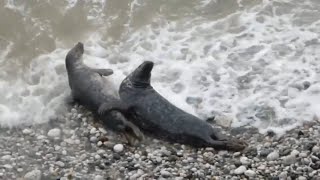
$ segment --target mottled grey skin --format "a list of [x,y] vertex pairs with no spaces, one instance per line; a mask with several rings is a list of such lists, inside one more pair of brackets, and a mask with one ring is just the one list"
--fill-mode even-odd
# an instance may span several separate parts
[[114,73],[111,69],[94,69],[89,67],[84,64],[82,60],[82,56],[84,52],[83,44],[79,42],[68,53],[66,57],[66,68],[68,73],[69,85],[71,89],[72,95],[73,100],[77,102],[93,112],[102,122],[106,128],[122,133],[127,139],[130,144],[133,144],[133,138],[139,140],[143,140],[143,135],[137,127],[126,119],[119,111],[110,111],[109,113],[99,114],[98,109],[102,106],[106,104],[110,106],[113,104],[118,104],[120,100],[110,94],[109,87],[105,84],[103,76],[108,76]]
[[[221,150],[229,150],[238,151],[243,150],[246,146],[246,144],[240,141],[228,138],[217,131],[208,123],[180,109],[172,104],[164,98],[157,92],[153,88],[150,83],[151,72],[153,67],[153,62],[149,61],[146,61],[137,68],[137,69],[124,79],[120,87],[119,93],[122,101],[125,105],[118,105],[117,109],[129,112],[132,117],[131,120],[136,125],[145,133],[155,137],[173,142],[185,144],[197,147],[212,147]],[[116,109],[115,105],[114,107],[104,108],[106,110]]]

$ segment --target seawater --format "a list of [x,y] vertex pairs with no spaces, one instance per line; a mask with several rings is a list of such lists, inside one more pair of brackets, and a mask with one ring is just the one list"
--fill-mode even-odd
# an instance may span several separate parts
[[107,77],[110,88],[116,92],[123,78],[145,60],[155,61],[155,66],[152,75],[152,84],[157,91],[178,107],[203,119],[214,116],[218,118],[231,119],[233,127],[251,125],[259,128],[262,133],[271,130],[282,133],[297,126],[306,121],[313,121],[320,116],[320,69],[319,61],[320,5],[317,0],[201,0],[197,1],[189,0],[156,1],[138,0],[96,0],[92,1],[86,0],[40,0],[1,0],[0,5],[0,126],[5,127],[15,127],[47,122],[51,118],[55,118],[66,110],[65,99],[70,93],[64,61],[66,53],[80,40],[85,46],[84,62],[91,67],[110,68],[114,69],[114,75]]

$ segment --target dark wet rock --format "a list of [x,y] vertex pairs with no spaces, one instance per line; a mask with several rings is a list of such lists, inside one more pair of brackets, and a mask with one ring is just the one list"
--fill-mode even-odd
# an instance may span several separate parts
[[315,170],[316,170],[320,169],[320,162],[319,161],[315,163],[310,165],[311,168]]
[[311,151],[313,147],[318,143],[314,141],[306,141],[308,142],[303,142],[303,146],[304,150],[306,150]]
[[283,149],[280,149],[279,154],[281,156],[286,156],[290,154],[291,152],[291,148],[289,147],[287,147]]
[[305,46],[308,47],[306,46],[318,45],[319,44],[319,40],[317,39],[310,39],[312,40],[305,41]]
[[246,150],[245,150],[244,154],[245,152],[246,156],[251,157],[256,157],[258,154],[257,148],[255,147],[250,147]]
[[202,98],[198,97],[187,97],[186,100],[187,103],[193,105],[197,105],[201,103],[202,102]]
[[236,127],[238,128],[233,128],[230,132],[231,135],[234,135],[243,134],[247,132],[248,132],[248,128],[246,127]]
[[311,85],[312,84],[308,81],[304,81],[303,84],[303,86],[304,90],[308,89]]
[[267,136],[272,137],[274,137],[276,135],[274,131],[269,130],[268,132],[267,130]]
[[296,179],[300,176],[299,175],[294,173],[295,172],[289,172],[288,175],[288,177],[291,177],[292,179]]
[[112,164],[113,163],[109,160],[107,160],[103,163],[107,166],[108,166]]
[[113,155],[113,159],[116,160],[120,160],[121,158],[121,157],[118,153],[114,153]]
[[168,157],[168,161],[169,161],[173,162],[178,160],[179,158],[175,155],[171,155]]
[[241,166],[243,164],[239,161],[241,160],[235,160],[233,164],[237,167]]
[[127,164],[126,167],[129,171],[137,170],[139,168],[134,165],[137,163],[131,162]]
[[268,149],[261,149],[259,154],[261,158],[262,157],[266,157],[274,150]]
[[303,131],[298,131],[298,138],[299,138],[305,135]]
[[211,116],[213,117],[209,117],[205,120],[208,122],[214,124],[215,120],[215,116]]

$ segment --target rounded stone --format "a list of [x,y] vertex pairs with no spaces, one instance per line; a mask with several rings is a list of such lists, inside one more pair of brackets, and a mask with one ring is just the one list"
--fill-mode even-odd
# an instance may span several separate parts
[[90,142],[94,143],[98,141],[96,140],[98,140],[96,136],[92,136],[91,138],[90,136]]
[[96,160],[100,160],[101,158],[101,156],[97,154],[96,153],[95,158]]
[[308,156],[307,153],[303,152],[302,151],[299,155],[299,157],[306,158]]
[[299,176],[298,180],[307,180],[307,178],[303,176]]
[[135,154],[134,157],[135,159],[139,159],[140,157],[140,155],[139,154]]
[[30,129],[24,129],[22,132],[23,134],[28,135],[32,133],[32,130]]
[[251,170],[247,170],[243,173],[248,177],[254,177],[256,175],[255,171]]
[[287,179],[287,172],[283,171],[285,172],[281,172],[279,175],[279,178],[282,179]]
[[320,147],[318,146],[314,146],[312,149],[313,154],[314,153],[318,153],[320,151]]
[[27,180],[40,180],[41,178],[41,171],[39,170],[34,170],[32,171],[31,171],[25,174],[24,179]]
[[300,152],[297,150],[292,150],[290,154],[294,156],[297,156]]
[[235,157],[240,156],[242,154],[240,152],[236,152],[232,155]]
[[65,167],[65,163],[61,162],[62,161],[58,161],[57,160],[56,165],[60,167]]
[[103,176],[99,175],[96,175],[94,178],[94,180],[104,180]]
[[47,134],[49,137],[54,138],[59,138],[61,133],[61,130],[57,128],[55,128],[50,130],[49,130]]
[[235,174],[240,175],[242,174],[247,170],[245,166],[241,166],[236,169],[234,171]]
[[123,151],[124,150],[124,146],[121,144],[116,144],[113,148],[114,151],[118,153]]
[[286,165],[290,165],[295,163],[296,161],[296,157],[292,155],[289,155],[283,158],[283,164]]
[[97,146],[102,146],[103,142],[102,144],[102,141],[98,141]]
[[241,156],[240,161],[243,165],[247,165],[251,163],[250,162],[248,158],[246,157],[242,157]]
[[167,178],[171,176],[171,173],[165,170],[161,170],[160,173],[162,177]]
[[10,160],[11,159],[11,155],[5,155],[0,158],[3,160]]
[[90,134],[92,134],[92,135],[96,133],[97,130],[94,126],[92,129],[91,127]]
[[271,153],[267,156],[267,160],[269,161],[273,161],[278,159],[279,157],[279,153],[275,151]]

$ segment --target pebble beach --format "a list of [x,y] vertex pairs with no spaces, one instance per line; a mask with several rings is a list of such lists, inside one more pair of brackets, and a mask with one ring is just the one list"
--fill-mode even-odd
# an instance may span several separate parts
[[[151,180],[155,179],[184,180],[315,180],[320,179],[320,67],[319,63],[320,51],[320,0],[203,0],[197,1],[175,0],[171,1],[125,0],[50,0],[44,1],[0,0],[0,180]],[[116,94],[123,79],[144,61],[151,61],[155,63],[151,81],[155,89],[165,98],[179,108],[202,119],[219,128],[227,134],[246,142],[249,146],[241,152],[219,151],[212,148],[194,148],[186,145],[170,143],[147,136],[138,146],[129,146],[124,137],[102,126],[85,108],[76,104],[67,104],[64,99],[70,92],[65,62],[66,54],[78,41],[85,44],[84,63],[91,68],[113,69],[114,74],[106,79],[110,91]]]
[[320,179],[320,146],[319,142],[320,124],[316,121],[312,123],[306,123],[302,126],[288,132],[281,137],[271,132],[260,134],[257,129],[250,127],[226,128],[222,129],[227,133],[245,141],[250,145],[242,152],[216,151],[212,148],[204,148],[198,149],[179,144],[173,144],[148,137],[136,147],[130,146],[121,136],[103,128],[98,122],[94,120],[92,115],[81,106],[75,105],[66,113],[47,123],[23,128],[1,129],[0,138],[0,179],[41,180],[48,180],[91,179],[95,180],[112,179],[127,179],[131,180],[138,179],[219,179],[270,179],[275,180],[296,179],[300,180],[315,179]]

